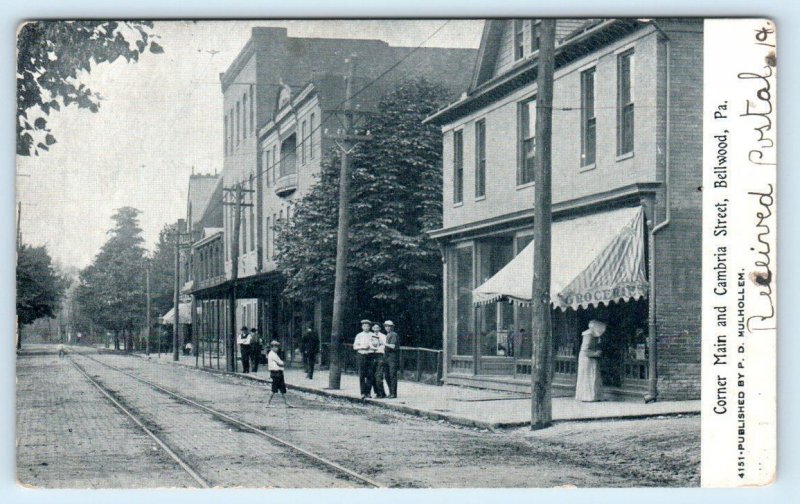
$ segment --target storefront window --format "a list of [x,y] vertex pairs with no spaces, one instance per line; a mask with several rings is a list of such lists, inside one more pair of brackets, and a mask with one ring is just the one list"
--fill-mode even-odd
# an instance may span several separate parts
[[473,252],[471,247],[456,249],[456,332],[457,336],[456,343],[456,355],[472,355],[474,346],[473,319],[473,308],[472,299],[473,281],[472,256]]
[[[502,301],[497,303],[481,306],[479,312],[481,355],[486,356],[503,356],[508,355],[508,337],[513,325],[513,306],[506,301]],[[513,259],[513,239],[509,237],[496,237],[480,242],[480,271],[479,283],[483,283],[489,279]]]
[[[532,354],[531,326],[532,320],[532,310],[530,306],[515,306],[515,324],[512,341],[514,357],[522,359],[530,359]],[[532,234],[518,235],[516,239],[515,254],[521,253],[524,248],[529,245],[533,238]]]

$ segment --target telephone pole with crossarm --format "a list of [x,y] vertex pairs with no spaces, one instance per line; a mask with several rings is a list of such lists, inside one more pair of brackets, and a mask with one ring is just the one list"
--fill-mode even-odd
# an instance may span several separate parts
[[359,143],[370,140],[369,132],[359,135],[354,123],[358,117],[364,117],[363,113],[354,111],[352,103],[353,93],[352,89],[355,71],[355,56],[351,56],[347,61],[348,65],[348,71],[346,79],[346,98],[340,116],[343,132],[339,134],[329,135],[336,143],[341,152],[337,244],[334,292],[330,348],[329,389],[340,389],[341,383],[341,368],[344,306],[347,296],[347,267],[349,243],[350,199],[350,154]]
[[231,284],[229,294],[229,323],[230,329],[226,344],[226,362],[228,371],[237,372],[236,355],[236,311],[239,253],[241,218],[242,209],[246,207],[252,207],[253,203],[244,203],[245,194],[254,192],[253,190],[244,188],[241,182],[224,189],[228,201],[224,201],[223,205],[231,207],[234,213],[234,220],[231,238]]

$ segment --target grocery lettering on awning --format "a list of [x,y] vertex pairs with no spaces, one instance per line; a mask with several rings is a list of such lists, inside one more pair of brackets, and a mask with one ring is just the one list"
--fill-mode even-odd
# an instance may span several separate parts
[[[553,223],[551,234],[551,300],[554,307],[575,309],[607,304],[613,301],[622,301],[645,298],[648,289],[644,256],[644,213],[641,207],[633,207],[592,214]],[[506,301],[526,305],[530,305],[533,274],[534,242],[533,241],[497,273],[473,291],[473,302],[478,305],[501,301]]]

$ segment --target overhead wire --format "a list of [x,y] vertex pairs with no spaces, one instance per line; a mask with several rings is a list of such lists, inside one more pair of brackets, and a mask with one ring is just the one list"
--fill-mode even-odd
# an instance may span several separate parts
[[[452,20],[447,20],[435,30],[419,44],[401,58],[387,68],[377,76],[369,81],[362,87],[351,94],[349,100],[353,99],[365,91],[400,65],[425,45],[430,40],[442,30]],[[294,148],[287,151],[285,155],[281,151],[281,156],[271,166],[278,166],[288,157],[292,155],[296,155],[300,147],[305,144],[306,139],[301,139]],[[328,118],[321,118],[318,125],[309,131],[308,137],[313,138],[313,134],[321,129],[327,120],[331,119],[330,115]],[[252,176],[254,181],[265,174],[267,170],[263,169],[257,170]],[[337,110],[345,104],[349,99],[345,99],[338,103],[333,109]],[[261,151],[258,148],[254,151],[242,152],[247,154],[254,152],[257,154]],[[250,180],[249,175],[245,180],[239,181],[238,184],[242,184]],[[224,140],[228,143],[228,137]]]

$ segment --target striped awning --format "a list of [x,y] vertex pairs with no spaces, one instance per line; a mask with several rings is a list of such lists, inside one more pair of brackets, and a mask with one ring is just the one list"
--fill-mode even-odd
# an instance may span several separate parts
[[[192,324],[192,316],[191,312],[192,306],[191,302],[187,303],[179,303],[179,322],[182,324]],[[175,317],[174,314],[174,306],[167,313],[163,315],[160,319],[161,324],[165,325],[169,325],[174,324]]]
[[[574,308],[605,305],[613,301],[623,301],[647,296],[647,285],[644,254],[644,214],[641,206],[608,211],[556,222],[551,227],[551,303],[558,308]],[[534,242],[530,242],[520,253],[498,272],[473,291],[473,303],[478,305],[501,301],[506,301],[526,305],[530,305],[533,275]]]

